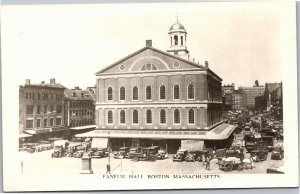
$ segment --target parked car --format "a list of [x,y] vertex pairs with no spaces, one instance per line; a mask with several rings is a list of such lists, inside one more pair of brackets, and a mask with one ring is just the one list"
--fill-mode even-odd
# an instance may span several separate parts
[[173,155],[173,162],[178,161],[182,162],[182,160],[183,162],[185,158],[188,153],[188,150],[184,149],[179,149],[175,155]]
[[73,155],[76,151],[81,150],[83,150],[83,148],[81,144],[81,142],[75,142],[77,143],[72,142],[74,143],[70,143],[67,148],[67,154],[65,154],[69,157],[73,157]]
[[132,153],[132,160],[134,161],[138,161],[142,160],[147,161],[156,161],[156,158],[157,152],[159,148],[156,146],[151,146],[153,147],[143,148],[139,149],[139,151],[134,153]]
[[100,158],[107,157],[109,154],[108,150],[106,149],[108,148],[97,148],[95,152],[92,154],[92,158]]
[[168,158],[168,152],[167,154],[166,150],[161,149],[159,150],[158,151],[158,152],[156,156],[157,159],[164,159]]
[[114,153],[114,158],[116,159],[129,158],[129,155],[128,155],[130,148],[128,147],[120,147],[117,152]]
[[277,159],[281,160],[284,156],[284,151],[282,147],[274,147],[274,148],[271,154],[271,159]]
[[200,151],[189,151],[187,155],[185,157],[185,161],[187,162],[191,162],[200,161],[201,159],[201,155]]
[[76,151],[73,155],[74,158],[81,158],[83,155],[84,154],[84,150],[80,150]]
[[62,157],[66,155],[65,148],[61,145],[56,145],[54,148],[54,150],[51,156],[53,158],[58,158]]

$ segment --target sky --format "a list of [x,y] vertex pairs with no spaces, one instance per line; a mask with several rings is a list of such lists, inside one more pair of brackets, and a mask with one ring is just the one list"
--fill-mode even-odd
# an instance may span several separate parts
[[153,47],[165,51],[169,48],[170,44],[168,33],[170,27],[176,20],[177,11],[179,22],[183,24],[187,32],[187,46],[191,57],[201,64],[208,60],[211,69],[224,80],[221,84],[229,84],[233,83],[237,86],[253,86],[255,80],[259,80],[260,85],[266,82],[282,82],[282,69],[284,61],[281,54],[282,34],[282,22],[280,5],[275,4],[251,3],[153,3],[150,4],[124,4],[40,5],[7,5],[2,7],[1,19],[2,47],[2,72],[9,75],[14,75],[15,84],[20,85],[25,84],[25,79],[31,79],[31,83],[49,82],[50,78],[55,78],[57,82],[69,88],[76,86],[83,88],[95,85],[96,81],[95,73],[118,60],[144,47],[146,39],[151,39]]

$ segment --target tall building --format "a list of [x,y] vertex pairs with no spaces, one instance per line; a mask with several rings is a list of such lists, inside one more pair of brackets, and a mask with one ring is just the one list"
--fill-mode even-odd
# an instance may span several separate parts
[[65,87],[60,84],[55,83],[55,79],[51,79],[49,84],[44,82],[44,81],[39,84],[31,84],[29,79],[26,79],[25,85],[21,85],[19,89],[19,129],[20,137],[24,138],[30,136],[35,141],[47,139],[50,137],[61,137],[67,135],[67,128],[64,127],[64,114],[63,103],[64,93]]
[[243,107],[248,108],[254,108],[255,106],[255,97],[260,96],[262,96],[264,94],[265,88],[264,86],[258,86],[254,85],[253,87],[239,87],[239,88],[242,92],[243,97],[242,100]]
[[91,130],[95,128],[95,100],[93,90],[83,90],[78,87],[73,88],[75,89],[66,89],[64,92],[65,99],[64,97],[65,119],[64,119],[66,127],[67,125],[70,129],[70,133],[75,134],[82,132],[86,132]]
[[243,106],[242,105],[242,99],[243,95],[242,91],[238,90],[234,90],[232,94],[232,109],[235,110],[241,110]]
[[147,39],[145,47],[131,54],[96,73],[97,78],[96,105],[96,120],[97,130],[81,135],[90,137],[108,139],[111,147],[125,146],[143,146],[158,145],[168,147],[169,152],[175,152],[179,147],[183,147],[192,144],[199,148],[216,146],[220,145],[229,139],[235,127],[227,124],[222,124],[222,99],[221,83],[222,79],[208,67],[208,62],[203,66],[188,60],[184,57],[188,52],[186,46],[186,31],[182,24],[177,21],[171,27],[169,32],[170,40],[170,49],[166,52],[160,50],[152,47],[152,41]]
[[270,107],[272,105],[279,104],[281,103],[282,105],[282,83],[278,83],[274,82],[276,83],[266,83],[265,86],[265,90],[264,95],[267,100],[267,107]]

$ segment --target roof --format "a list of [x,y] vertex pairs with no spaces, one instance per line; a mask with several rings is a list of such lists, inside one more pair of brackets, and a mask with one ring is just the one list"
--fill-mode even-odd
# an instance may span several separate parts
[[69,129],[76,130],[89,129],[97,128],[96,127],[96,125],[88,125],[86,126],[80,126],[71,128]]
[[186,31],[184,27],[180,22],[176,21],[170,28],[170,31],[174,31],[181,30]]
[[50,84],[46,84],[45,82],[45,84],[41,83],[42,84],[24,84],[23,88],[24,87],[38,87],[47,88],[60,89],[64,89],[67,88],[62,85],[58,83],[52,84],[48,83]]
[[85,133],[74,135],[77,137],[110,138],[131,138],[166,139],[184,139],[189,140],[187,139],[196,140],[222,140],[227,139],[234,130],[236,126],[223,123],[209,131],[201,131],[199,130],[189,131],[155,130],[147,130],[143,129],[139,130],[118,130],[114,129],[108,130],[104,130],[100,129]]
[[182,58],[178,56],[173,55],[167,52],[162,51],[158,49],[148,46],[146,46],[141,49],[125,57],[120,60],[119,60],[103,69],[97,72],[96,75],[98,75],[109,69],[114,66],[140,53],[148,49],[155,51],[168,56],[182,61],[190,64],[198,68],[203,68],[204,70],[204,66],[198,64],[188,60]]
[[95,99],[89,90],[73,89],[66,89],[64,92],[65,98],[71,100],[92,100],[94,101]]

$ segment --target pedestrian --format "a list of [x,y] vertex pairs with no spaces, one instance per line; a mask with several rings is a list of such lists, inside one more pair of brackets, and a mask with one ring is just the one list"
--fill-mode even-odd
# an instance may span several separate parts
[[111,167],[109,163],[107,165],[107,170],[106,174],[109,173],[110,175],[111,171]]
[[210,170],[210,158],[208,157],[206,157],[206,168],[204,169],[209,170]]

